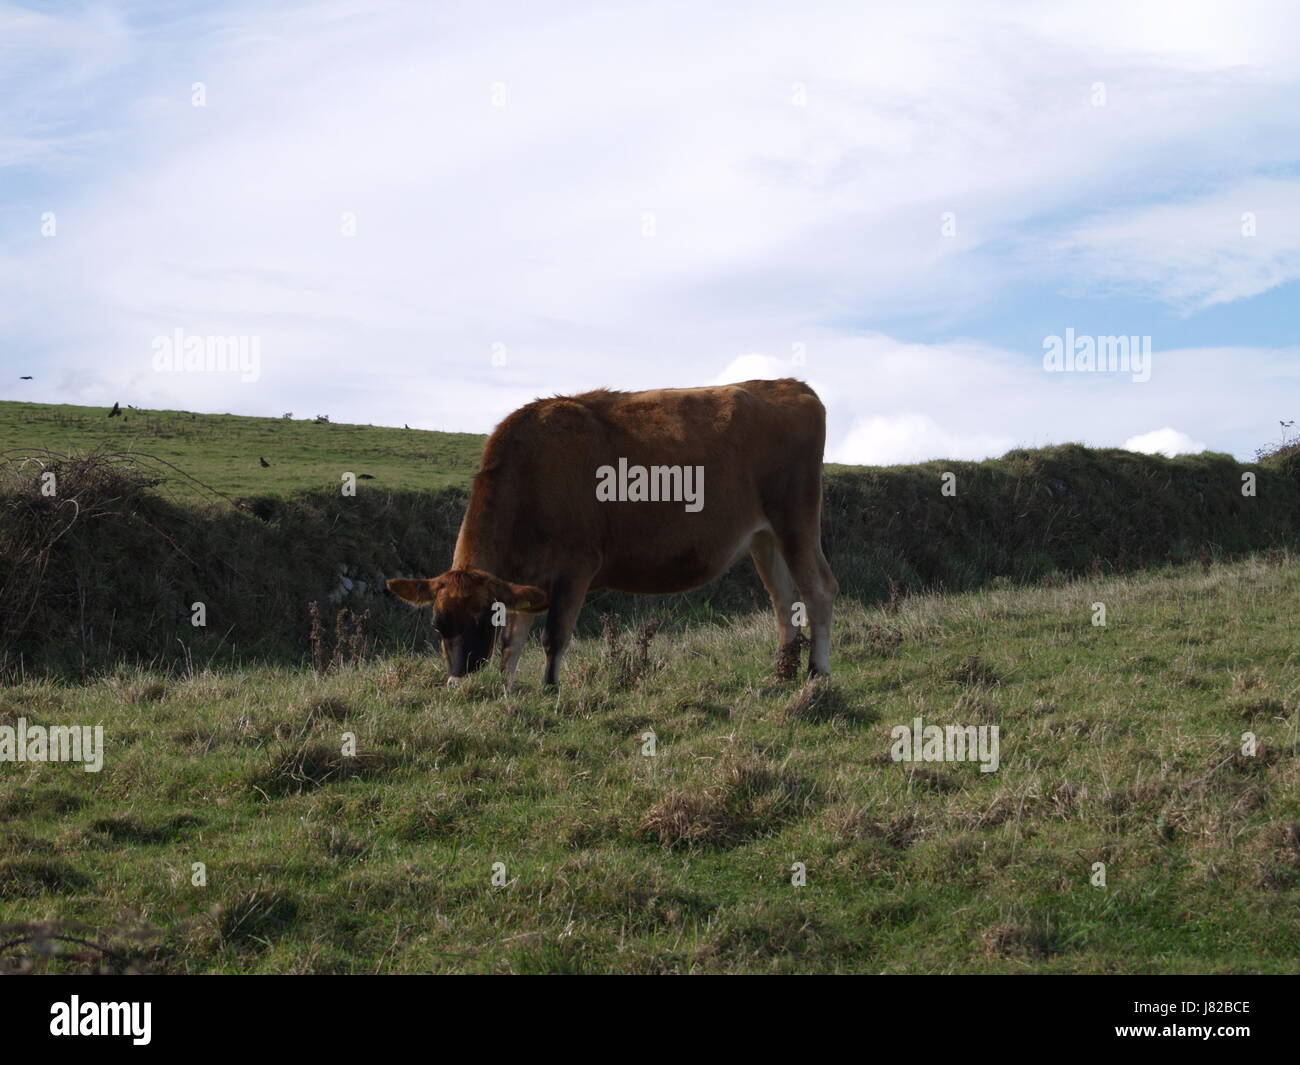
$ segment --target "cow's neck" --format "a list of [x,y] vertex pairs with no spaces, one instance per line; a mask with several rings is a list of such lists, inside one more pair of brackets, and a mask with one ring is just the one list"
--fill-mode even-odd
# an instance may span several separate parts
[[497,471],[483,471],[475,476],[469,501],[455,547],[452,569],[474,568],[511,580],[522,580],[526,575],[517,573],[518,566],[513,554],[514,512],[514,496]]

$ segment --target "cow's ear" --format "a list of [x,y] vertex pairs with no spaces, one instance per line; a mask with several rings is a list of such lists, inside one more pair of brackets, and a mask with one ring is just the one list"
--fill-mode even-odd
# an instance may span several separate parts
[[539,614],[547,611],[548,599],[546,592],[539,588],[532,586],[511,584],[507,583],[509,594],[505,600],[510,610],[525,614]]
[[400,598],[410,604],[417,606],[430,605],[434,600],[434,587],[435,579],[391,579],[386,582],[388,589]]

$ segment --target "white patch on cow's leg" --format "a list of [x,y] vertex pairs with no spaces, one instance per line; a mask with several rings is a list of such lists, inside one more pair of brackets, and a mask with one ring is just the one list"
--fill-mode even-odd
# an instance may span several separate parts
[[775,536],[767,529],[755,533],[751,545],[751,554],[760,577],[771,598],[778,628],[779,648],[787,648],[798,638],[799,632],[793,621],[793,612],[798,593],[794,579],[784,558],[778,549]]
[[823,590],[814,600],[810,607],[810,623],[812,634],[809,662],[809,674],[813,676],[830,676],[830,662],[829,651],[833,604],[832,596]]
[[516,670],[530,631],[535,615],[510,612],[507,616],[507,621],[502,638],[501,669],[507,688],[512,686]]
[[812,644],[809,663],[809,675],[830,676],[830,657],[829,653],[834,599],[839,587],[818,546],[817,557],[819,562],[817,575],[814,580],[817,586],[810,605],[810,623],[812,631]]
[[554,638],[548,641],[544,633],[543,641],[546,654],[546,662],[543,682],[545,687],[552,688],[558,688],[561,663],[571,638],[571,627],[569,632],[565,633],[562,638]]

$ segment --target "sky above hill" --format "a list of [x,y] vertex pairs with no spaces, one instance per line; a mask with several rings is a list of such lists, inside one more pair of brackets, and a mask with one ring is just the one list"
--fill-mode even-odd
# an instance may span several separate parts
[[[603,386],[633,389],[791,375],[811,381],[829,407],[828,459],[861,463],[980,457],[1060,441],[1167,451],[1213,449],[1248,456],[1300,413],[1300,7],[1263,2],[907,3],[317,3],[0,4],[0,399],[169,407],[480,432],[530,398]],[[237,337],[257,366],[242,373],[167,362],[186,340]],[[1149,364],[1087,370],[1087,349],[1150,355]],[[1079,355],[1072,370],[1046,367],[1045,354],[1065,344]]]

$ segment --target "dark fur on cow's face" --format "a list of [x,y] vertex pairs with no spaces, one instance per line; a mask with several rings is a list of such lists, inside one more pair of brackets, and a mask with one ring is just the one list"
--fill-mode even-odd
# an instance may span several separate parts
[[455,569],[430,579],[391,579],[386,586],[400,598],[414,606],[430,606],[451,678],[459,678],[480,668],[491,658],[502,613],[511,612],[534,614],[544,612],[547,606],[547,593],[536,587],[512,584],[483,571],[474,569]]

